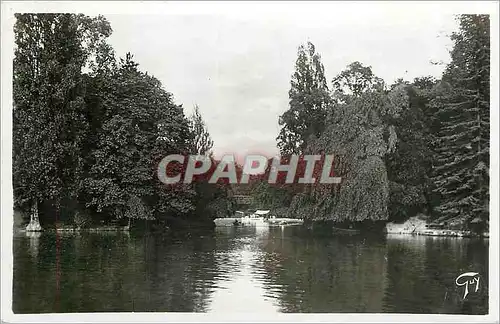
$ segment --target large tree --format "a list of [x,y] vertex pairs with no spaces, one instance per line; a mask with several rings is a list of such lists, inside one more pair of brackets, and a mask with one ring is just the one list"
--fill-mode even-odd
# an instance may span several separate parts
[[490,23],[488,15],[460,15],[458,19],[459,23],[459,30],[452,34],[453,48],[451,52],[451,61],[444,72],[441,84],[437,87],[435,97],[432,103],[435,107],[439,124],[439,130],[436,135],[435,148],[436,157],[433,170],[433,178],[435,186],[435,192],[439,198],[436,217],[445,220],[449,220],[457,217],[466,220],[471,220],[478,216],[485,223],[489,216],[489,111],[490,107],[489,96],[490,60]]
[[348,65],[347,68],[334,77],[332,81],[334,96],[337,101],[342,101],[350,97],[357,97],[368,91],[375,90],[381,90],[384,86],[384,81],[373,73],[371,66],[365,66],[357,61]]
[[298,57],[296,61],[294,74],[292,75],[291,86],[289,93],[289,109],[282,114],[279,119],[279,124],[281,128],[278,138],[278,147],[283,155],[292,154],[298,154],[302,153],[311,139],[319,137],[324,129],[330,98],[329,94],[323,66],[320,55],[317,53],[313,44],[308,41],[307,46],[301,45],[298,50]]
[[89,130],[89,123],[86,117],[85,94],[84,69],[100,66],[104,56],[99,53],[107,48],[105,42],[111,31],[110,25],[103,17],[91,18],[83,15],[65,14],[17,14],[14,28],[16,45],[14,63],[13,93],[14,97],[13,124],[13,179],[16,207],[26,210],[31,205],[36,214],[38,202],[50,201],[59,206],[61,199],[68,195],[76,197],[83,166],[83,162],[81,149]]
[[[408,107],[408,97],[404,88],[399,86],[390,91],[386,91],[383,82],[372,74],[371,68],[358,64],[351,64],[334,79],[334,88],[344,88],[337,80],[348,80],[349,84],[365,84],[364,80],[376,80],[378,86],[364,86],[353,92],[339,91],[334,93],[335,106],[329,115],[326,128],[319,138],[309,144],[308,151],[317,154],[322,153],[335,156],[333,167],[335,174],[343,179],[341,184],[316,184],[293,198],[290,211],[297,216],[313,220],[331,220],[337,222],[352,222],[368,220],[377,221],[385,221],[389,218],[388,208],[390,187],[385,162],[386,155],[394,152],[397,140],[393,119]],[[365,73],[361,74],[353,66],[361,67]]]
[[[101,220],[110,220],[123,217],[167,220],[192,217],[199,210],[201,222],[211,219],[203,213],[210,201],[205,192],[197,192],[194,184],[165,185],[157,179],[158,163],[168,154],[191,154],[195,152],[206,153],[213,144],[198,111],[193,118],[192,128],[181,106],[175,103],[172,94],[164,90],[159,80],[139,70],[130,53],[117,63],[112,48],[106,41],[111,32],[110,24],[102,17],[93,18],[72,14],[18,14],[15,27],[16,49],[14,64],[14,159],[13,163],[15,207],[25,210],[32,206],[35,215],[38,203],[43,203],[52,222],[55,215],[68,215],[64,221],[72,217],[82,223],[92,215]],[[226,197],[213,189],[208,196],[217,198],[222,206]]]
[[395,88],[401,86],[406,91],[410,104],[392,119],[398,139],[395,150],[391,153],[386,155],[385,162],[387,167],[390,184],[389,219],[394,221],[405,220],[419,213],[427,214],[432,211],[430,192],[430,179],[432,155],[431,148],[432,112],[429,111],[429,96],[436,81],[430,77],[416,78],[412,84],[400,80],[391,87]]
[[[157,79],[140,71],[131,54],[127,54],[120,62],[117,69],[106,80],[107,85],[102,87],[93,102],[101,107],[102,114],[101,129],[98,133],[97,144],[91,155],[92,161],[85,185],[87,196],[92,198],[86,205],[117,219],[126,216],[130,218],[152,218],[176,208],[175,200],[182,200],[182,190],[174,192],[179,196],[175,199],[165,199],[173,189],[162,186],[156,177],[156,167],[160,160],[168,154],[188,152],[192,138],[189,128],[188,120],[184,116],[182,107],[174,104],[171,94],[162,89],[161,84]],[[190,211],[190,200],[184,200],[185,207],[178,206],[183,211]]]

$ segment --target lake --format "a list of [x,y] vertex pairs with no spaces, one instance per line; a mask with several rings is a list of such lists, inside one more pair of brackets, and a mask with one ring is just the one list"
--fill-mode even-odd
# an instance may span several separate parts
[[[193,235],[186,234],[106,233],[59,234],[51,233],[15,233],[14,238],[13,313],[92,312],[311,312],[317,313],[338,312],[488,314],[488,240],[457,238],[399,236],[374,237],[344,236],[314,233],[301,226],[279,227],[249,227],[218,227],[212,232]],[[480,282],[478,292],[470,286],[467,298],[463,299],[465,286],[456,286],[455,279],[464,272],[479,272]]]

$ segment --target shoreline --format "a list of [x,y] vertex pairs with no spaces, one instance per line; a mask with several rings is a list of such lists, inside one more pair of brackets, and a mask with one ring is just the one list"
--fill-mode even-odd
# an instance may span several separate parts
[[43,229],[35,231],[31,230],[27,230],[26,228],[20,228],[16,231],[23,232],[31,233],[42,232],[129,232],[130,230],[129,226],[99,226],[97,227],[80,228],[74,227],[63,227]]
[[413,217],[402,223],[393,223],[391,222],[386,224],[386,233],[389,234],[412,235],[415,236],[429,236],[452,237],[479,238],[489,238],[489,232],[477,233],[470,230],[466,230],[449,228],[429,228],[429,225],[425,219],[417,217]]
[[[427,228],[425,222],[420,221],[416,223],[413,219],[402,224],[387,223],[384,231],[386,235],[397,235],[420,236],[445,237],[466,238],[484,238],[489,239],[489,232],[486,232],[479,234],[466,230],[442,229],[435,229]],[[130,232],[130,226],[113,226],[101,226],[81,228],[71,226],[67,226],[55,228],[54,227],[35,231],[26,229],[26,227],[18,228],[13,230],[22,233],[31,233],[54,232],[70,233],[89,232],[95,233],[104,232]],[[239,218],[227,218],[225,219],[217,219],[215,222],[216,227],[224,226],[233,226],[233,222]],[[293,222],[284,222],[287,224],[280,224],[279,222],[275,224],[268,223],[269,226],[283,225],[287,226],[296,225],[300,225]]]
[[421,236],[445,237],[467,238],[484,238],[489,239],[489,233],[482,233],[482,235],[476,234],[469,231],[464,231],[452,230],[448,229],[438,230],[427,229],[423,231],[411,231],[413,232],[407,231],[387,231],[386,234],[389,235],[398,235]]

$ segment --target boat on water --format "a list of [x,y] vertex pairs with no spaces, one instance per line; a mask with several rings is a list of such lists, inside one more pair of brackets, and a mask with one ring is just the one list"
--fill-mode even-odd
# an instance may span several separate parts
[[361,231],[358,229],[347,228],[343,228],[333,227],[332,225],[332,229],[334,233],[342,234],[353,235],[359,234]]
[[267,220],[267,221],[269,225],[281,225],[279,226],[288,225],[301,225],[303,224],[303,220],[299,219],[287,218],[278,218],[272,217]]
[[218,218],[214,220],[216,226],[237,226],[241,225],[246,226],[262,226],[266,227],[271,226],[278,226],[299,225],[303,224],[303,220],[299,219],[287,218],[278,218],[274,215],[270,215],[272,214],[270,210],[257,210],[250,213],[240,211],[236,211],[235,214],[236,217],[224,218]]
[[253,214],[246,216],[242,217],[241,220],[242,224],[251,225],[267,225],[266,216],[270,211],[271,210],[258,210],[253,213]]

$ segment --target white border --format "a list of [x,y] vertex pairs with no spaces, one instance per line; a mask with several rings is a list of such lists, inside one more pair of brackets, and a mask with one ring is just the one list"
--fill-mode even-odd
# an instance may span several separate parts
[[[111,2],[84,1],[72,2],[53,1],[25,2],[5,1],[1,3],[1,95],[1,212],[2,245],[1,262],[1,312],[3,321],[29,323],[53,322],[58,323],[81,322],[97,322],[101,323],[122,322],[126,323],[147,322],[302,322],[335,322],[384,323],[389,322],[428,323],[469,323],[473,322],[488,323],[498,322],[499,278],[498,271],[499,255],[498,182],[499,154],[498,147],[499,141],[498,58],[498,3],[493,1],[447,2],[309,2],[292,2],[285,4],[278,2]],[[333,6],[335,11],[343,11],[348,15],[352,13],[370,15],[378,12],[393,13],[410,10],[416,14],[425,11],[430,11],[449,14],[468,13],[487,13],[491,15],[491,103],[490,116],[491,120],[490,149],[490,216],[489,297],[489,314],[484,316],[450,315],[380,314],[279,314],[271,316],[265,316],[257,314],[238,314],[158,313],[109,313],[45,314],[27,315],[13,314],[11,307],[12,297],[12,239],[13,211],[11,149],[12,151],[12,67],[14,38],[12,29],[15,12],[65,12],[84,13],[90,15],[105,14],[156,14],[160,13],[177,14],[223,14],[245,18],[257,14],[275,18],[285,17],[292,12],[313,11],[315,15],[327,15]]]

